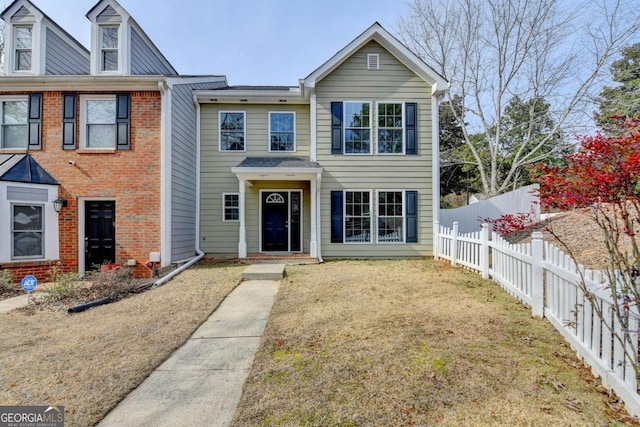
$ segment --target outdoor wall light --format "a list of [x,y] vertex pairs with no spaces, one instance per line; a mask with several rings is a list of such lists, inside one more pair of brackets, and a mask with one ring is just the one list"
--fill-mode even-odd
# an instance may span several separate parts
[[60,212],[62,208],[67,206],[67,200],[65,199],[57,199],[53,201],[53,206],[55,211],[59,213]]

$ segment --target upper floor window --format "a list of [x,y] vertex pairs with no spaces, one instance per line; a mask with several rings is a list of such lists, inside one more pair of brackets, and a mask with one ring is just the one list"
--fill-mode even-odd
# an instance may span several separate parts
[[0,100],[1,114],[0,148],[19,148],[28,149],[28,115],[29,103],[26,96],[19,97],[5,97]]
[[270,142],[269,151],[284,151],[295,152],[295,113],[291,112],[269,112],[269,140]]
[[102,26],[100,29],[101,71],[118,71],[118,38],[119,26]]
[[401,154],[404,152],[403,141],[403,103],[377,103],[377,122],[378,126],[377,131],[377,149],[379,154]]
[[370,118],[371,112],[371,102],[344,102],[344,137],[345,145],[344,150],[345,154],[371,154],[371,122]]
[[116,99],[115,95],[91,95],[91,96],[81,96],[81,121],[84,129],[81,135],[84,148],[116,148],[117,127],[116,120]]
[[219,147],[220,151],[245,151],[245,140],[246,136],[245,121],[245,112],[229,112],[221,111],[219,114],[219,137],[220,143]]
[[42,258],[44,255],[44,233],[43,206],[39,205],[19,205],[17,204],[12,206],[12,219],[11,223],[12,243],[12,259],[31,258]]
[[32,65],[33,33],[32,35],[33,27],[31,26],[14,26],[15,48],[14,67],[15,71],[32,71]]

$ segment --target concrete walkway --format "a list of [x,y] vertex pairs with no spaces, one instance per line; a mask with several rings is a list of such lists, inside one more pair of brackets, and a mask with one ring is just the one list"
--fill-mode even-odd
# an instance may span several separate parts
[[14,297],[5,299],[0,301],[0,314],[8,313],[10,311],[14,309],[23,307],[27,305],[28,301],[28,295],[26,294]]
[[[249,280],[241,283],[223,302],[220,306],[183,346],[161,365],[136,389],[102,420],[99,426],[137,426],[141,425],[160,426],[196,425],[201,426],[228,426],[232,418],[242,393],[243,385],[249,373],[263,332],[281,282],[274,280]],[[285,266],[280,264],[280,272],[284,271]]]

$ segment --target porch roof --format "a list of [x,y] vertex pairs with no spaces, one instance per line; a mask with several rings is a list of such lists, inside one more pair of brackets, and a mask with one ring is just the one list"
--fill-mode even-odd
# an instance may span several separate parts
[[310,161],[297,157],[248,157],[235,167],[231,168],[232,173],[236,174],[239,179],[252,180],[311,180],[316,179],[317,175],[322,173],[322,169],[318,163]]
[[0,154],[0,181],[6,181],[37,184],[59,185],[59,182],[50,175],[34,158],[29,155],[19,154]]

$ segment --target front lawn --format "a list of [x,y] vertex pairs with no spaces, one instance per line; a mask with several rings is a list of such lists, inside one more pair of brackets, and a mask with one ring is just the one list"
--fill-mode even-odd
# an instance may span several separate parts
[[481,280],[478,275],[431,261],[338,261],[312,266],[287,267],[288,276],[283,282],[233,423],[237,426],[324,425],[359,426],[404,425],[610,425],[623,416],[612,412],[608,396],[548,322],[532,319],[529,311],[491,282]]

